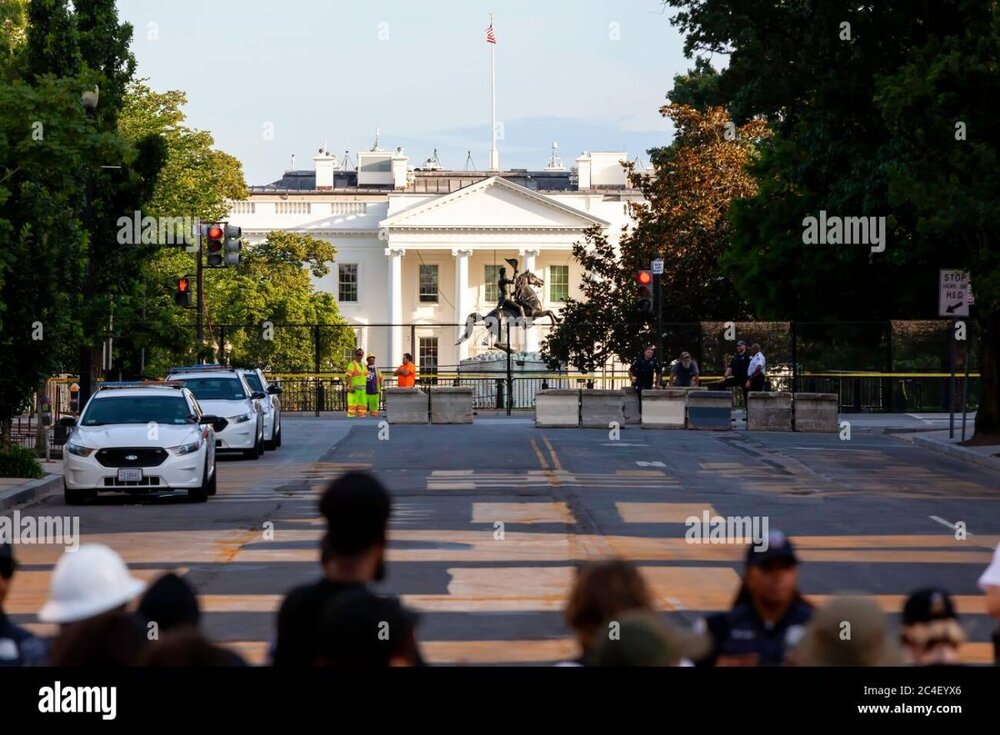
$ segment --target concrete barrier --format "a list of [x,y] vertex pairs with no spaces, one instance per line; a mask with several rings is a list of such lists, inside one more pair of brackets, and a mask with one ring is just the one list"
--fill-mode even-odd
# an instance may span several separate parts
[[387,421],[391,424],[428,424],[429,412],[428,394],[417,388],[407,388],[389,387],[384,389]]
[[747,420],[747,429],[751,431],[792,431],[792,394],[788,392],[762,392],[753,391],[748,393]]
[[691,392],[687,396],[687,425],[688,429],[726,431],[731,430],[732,398],[731,392],[725,390],[721,391],[704,390]]
[[660,390],[651,390],[643,391],[642,398],[642,411],[641,424],[643,428],[656,429],[683,429],[686,425],[687,400],[690,393],[696,391],[703,391],[707,389],[694,387],[672,387]]
[[793,401],[794,417],[794,430],[804,432],[831,432],[835,433],[839,431],[839,398],[837,394],[815,393],[795,393]]
[[537,392],[535,396],[535,423],[536,427],[553,428],[574,428],[580,425],[580,389],[545,389]]
[[617,422],[620,426],[624,424],[624,396],[621,390],[591,389],[581,390],[581,425],[585,428],[609,428],[610,422]]
[[432,424],[464,424],[473,422],[473,387],[436,387],[430,387],[430,415]]
[[640,424],[641,420],[638,394],[635,389],[630,387],[622,390],[624,401],[624,412],[625,424]]

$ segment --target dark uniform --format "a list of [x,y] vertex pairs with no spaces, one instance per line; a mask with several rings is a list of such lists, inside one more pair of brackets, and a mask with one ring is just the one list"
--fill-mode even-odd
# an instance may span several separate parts
[[736,353],[731,360],[729,366],[731,372],[731,376],[714,384],[714,389],[727,389],[733,387],[738,387],[742,390],[744,406],[746,408],[748,387],[747,389],[746,385],[748,378],[749,366],[751,357],[748,351],[744,350],[743,354]]
[[642,356],[633,362],[629,369],[634,372],[636,379],[636,388],[640,390],[649,389],[653,389],[654,375],[661,372],[660,364],[655,356],[649,360]]
[[[47,657],[47,647],[44,641],[10,621],[7,615],[0,608],[0,667],[9,666],[44,665]],[[0,575],[7,582],[12,578],[16,563],[10,545],[0,543]]]
[[[712,615],[699,622],[699,628],[710,635],[712,642],[712,649],[709,655],[695,663],[699,666],[712,666],[720,656],[741,656],[757,654],[759,666],[778,666],[784,663],[789,652],[797,646],[813,613],[813,606],[797,593],[782,618],[776,622],[768,623],[761,618],[753,604],[748,591],[744,588],[729,611]],[[775,559],[785,560],[785,563],[798,564],[791,541],[776,531],[766,550],[758,551],[752,546],[748,549],[746,565],[764,564]]]

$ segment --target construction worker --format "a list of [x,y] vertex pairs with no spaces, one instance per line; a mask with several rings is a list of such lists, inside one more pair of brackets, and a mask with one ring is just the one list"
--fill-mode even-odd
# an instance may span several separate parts
[[394,375],[397,376],[397,387],[404,388],[412,388],[415,384],[416,371],[412,356],[409,352],[403,355],[403,364],[394,371]]
[[367,366],[363,363],[364,357],[364,350],[359,347],[355,353],[355,359],[348,364],[345,375],[348,381],[347,392],[347,417],[365,416],[367,400],[365,393],[365,388],[367,376]]
[[382,374],[377,368],[375,364],[376,357],[372,354],[368,354],[367,361],[365,387],[365,393],[366,403],[360,407],[362,417],[366,409],[371,416],[378,416],[383,378]]

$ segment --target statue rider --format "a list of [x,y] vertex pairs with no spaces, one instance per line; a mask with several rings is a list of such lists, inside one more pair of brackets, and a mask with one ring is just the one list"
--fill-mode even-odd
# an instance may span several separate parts
[[523,306],[515,300],[516,292],[515,280],[517,277],[517,267],[516,262],[513,264],[514,272],[514,278],[509,280],[506,276],[506,268],[502,266],[499,270],[499,275],[498,286],[500,294],[500,299],[496,309],[502,313],[504,307],[509,307],[519,314],[521,318],[525,318],[525,312]]

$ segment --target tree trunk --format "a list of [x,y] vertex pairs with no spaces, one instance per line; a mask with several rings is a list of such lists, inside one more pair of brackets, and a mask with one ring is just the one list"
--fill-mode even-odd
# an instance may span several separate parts
[[1000,310],[980,313],[980,342],[979,346],[980,400],[976,420],[976,439],[981,440],[987,437],[1000,439]]

